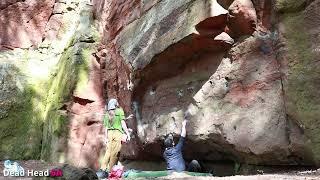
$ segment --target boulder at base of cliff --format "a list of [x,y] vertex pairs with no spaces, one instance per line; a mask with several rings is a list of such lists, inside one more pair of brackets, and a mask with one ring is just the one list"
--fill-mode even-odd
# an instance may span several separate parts
[[92,169],[86,168],[79,168],[66,164],[61,167],[55,168],[58,169],[62,169],[63,173],[63,178],[68,179],[81,180],[79,179],[93,180],[97,180],[98,178],[96,174]]
[[228,25],[229,29],[233,32],[235,36],[250,35],[255,31],[256,24],[257,22],[257,18],[256,11],[253,4],[250,0],[235,0],[230,6],[228,10],[229,10]]
[[[224,59],[224,52],[214,52],[201,56],[196,57],[193,61],[186,63],[182,72],[172,77],[151,82],[139,103],[141,111],[138,121],[138,134],[143,145],[143,153],[145,158],[149,155],[153,157],[162,157],[160,151],[165,135],[169,133],[175,133],[178,139],[180,132],[183,115],[186,110],[190,111],[192,115],[187,128],[188,134],[184,154],[186,159],[196,158],[202,160],[232,160],[249,163],[260,164],[296,164],[305,162],[303,155],[304,151],[303,136],[300,131],[294,131],[295,125],[290,126],[287,121],[282,97],[281,76],[278,63],[273,55],[265,55],[258,47],[259,42],[255,37],[250,37],[236,44],[229,52],[229,57]],[[290,140],[294,137],[300,140],[292,144]],[[154,69],[155,75],[158,69]]]

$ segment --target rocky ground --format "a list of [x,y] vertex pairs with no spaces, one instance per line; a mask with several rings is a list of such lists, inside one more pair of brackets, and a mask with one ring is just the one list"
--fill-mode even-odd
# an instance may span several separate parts
[[[266,174],[246,175],[227,176],[223,177],[196,177],[181,173],[175,173],[169,176],[157,178],[157,179],[162,180],[176,179],[197,180],[211,179],[224,180],[271,180],[275,179],[284,180],[298,180],[302,179],[309,180],[313,180],[320,179],[320,169],[316,170],[297,171],[293,171],[283,172],[280,168],[279,173]],[[42,161],[30,160],[26,161],[18,161],[21,166],[25,168],[25,170],[35,170],[39,171],[42,170],[51,169],[61,165],[63,164],[55,163],[46,163]],[[0,180],[15,179],[22,179],[24,180],[29,179],[33,179],[30,177],[11,178],[5,177],[3,175],[3,171],[4,167],[3,165],[3,161],[1,161],[0,164]],[[142,180],[147,178],[137,178]]]

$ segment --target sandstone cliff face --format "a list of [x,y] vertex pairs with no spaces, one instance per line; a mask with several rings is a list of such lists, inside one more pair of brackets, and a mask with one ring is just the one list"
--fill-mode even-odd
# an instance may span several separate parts
[[104,148],[102,142],[103,129],[101,121],[106,98],[117,98],[127,114],[134,113],[136,118],[127,123],[134,130],[133,141],[123,146],[122,158],[138,160],[161,159],[162,140],[167,133],[172,132],[178,136],[183,115],[187,110],[191,114],[185,151],[185,159],[197,159],[206,161],[223,160],[230,160],[242,163],[269,165],[288,164],[292,165],[301,164],[305,165],[318,164],[320,157],[319,129],[318,127],[320,107],[318,88],[319,84],[319,14],[320,0],[295,1],[291,0],[144,0],[94,0],[90,1],[74,0],[70,1],[56,0],[35,1],[7,0],[0,3],[0,116],[1,138],[0,159],[42,159],[53,161],[68,162],[76,166],[88,166],[96,168]]
[[41,159],[58,162],[68,162],[77,166],[93,166],[96,162],[89,159],[98,159],[101,143],[99,137],[102,125],[98,123],[98,115],[103,108],[104,104],[102,96],[102,86],[100,78],[100,65],[93,56],[99,37],[93,26],[92,6],[89,1],[62,1],[35,1],[5,1],[0,3],[1,28],[0,33],[0,70],[0,79],[1,83],[0,94],[0,114],[1,132],[0,136],[1,142],[0,159]]
[[276,5],[278,11],[283,12],[280,17],[278,27],[280,34],[280,41],[277,52],[284,76],[283,77],[284,96],[288,119],[298,124],[308,138],[307,143],[317,164],[319,164],[319,127],[318,129],[320,103],[319,100],[319,93],[318,89],[319,85],[319,39],[319,9],[320,1],[303,1],[299,2],[287,1],[278,1]]
[[45,32],[48,21],[53,9],[54,4],[55,0],[49,0],[41,1],[29,0],[25,1],[19,0],[6,0],[3,2],[1,2],[0,11],[0,28],[0,40],[0,48],[15,48],[13,47],[26,48],[36,45],[41,42],[44,37]]
[[[136,115],[136,121],[131,123],[136,131],[135,142],[129,145],[131,150],[125,149],[122,154],[128,158],[140,158],[149,159],[160,158],[163,137],[170,132],[175,132],[178,136],[184,112],[188,110],[192,115],[189,127],[185,154],[187,158],[195,158],[205,160],[232,160],[255,164],[314,164],[317,160],[317,130],[305,128],[307,124],[315,124],[319,101],[313,98],[317,93],[310,89],[316,89],[316,75],[320,72],[315,68],[305,68],[309,65],[302,63],[299,67],[310,74],[300,81],[308,84],[307,91],[302,84],[298,85],[298,70],[287,64],[295,58],[297,62],[302,62],[307,58],[311,61],[311,57],[297,57],[295,54],[310,47],[309,45],[298,45],[302,49],[290,47],[290,43],[298,43],[311,35],[316,38],[319,32],[311,25],[308,31],[301,29],[305,36],[297,37],[290,31],[295,20],[291,20],[286,13],[293,12],[300,14],[297,18],[303,18],[301,14],[310,14],[306,18],[314,17],[317,7],[316,2],[306,1],[299,3],[292,1],[237,0],[229,1],[224,0],[200,1],[106,1],[93,1],[95,8],[95,15],[100,22],[100,29],[104,36],[103,41],[110,56],[102,57],[109,66],[113,63],[113,76],[103,76],[108,97],[118,97],[129,114],[131,104]],[[300,107],[297,98],[302,98],[304,103]],[[313,38],[313,49],[317,46],[318,41]],[[309,95],[297,90],[303,88]],[[311,49],[303,54],[312,54]],[[290,90],[297,84],[296,90]],[[109,8],[103,8],[107,3]]]

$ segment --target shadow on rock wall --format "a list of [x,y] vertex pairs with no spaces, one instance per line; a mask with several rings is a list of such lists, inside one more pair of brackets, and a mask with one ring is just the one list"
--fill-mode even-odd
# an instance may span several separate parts
[[41,110],[42,110],[38,103],[42,100],[44,95],[39,93],[36,88],[27,83],[25,75],[20,72],[19,68],[9,62],[0,64],[0,84],[2,84],[0,91],[1,93],[1,105],[0,122],[1,130],[0,137],[1,141],[0,158],[3,159],[39,159],[41,154],[42,131],[43,125],[43,119]]
[[[144,152],[144,158],[157,159],[162,159],[162,147],[164,135],[170,132],[180,134],[181,120],[185,111],[191,107],[196,106],[198,102],[193,98],[196,94],[210,77],[217,69],[221,63],[226,51],[230,45],[222,41],[215,41],[207,37],[193,34],[181,41],[168,47],[164,52],[154,57],[151,63],[142,70],[137,72],[136,78],[140,84],[134,89],[134,104],[136,103],[137,132],[141,142],[142,151]],[[193,133],[194,129],[189,129],[188,133]],[[186,158],[192,158],[188,154]]]

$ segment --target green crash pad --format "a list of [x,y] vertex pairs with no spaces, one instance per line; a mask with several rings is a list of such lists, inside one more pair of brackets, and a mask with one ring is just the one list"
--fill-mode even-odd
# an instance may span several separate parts
[[[129,170],[129,171],[125,173],[125,179],[129,179],[145,177],[160,177],[169,175],[173,172],[169,171],[143,171]],[[213,175],[209,173],[205,173],[189,172],[185,171],[181,173],[184,173],[191,176],[211,176]]]

